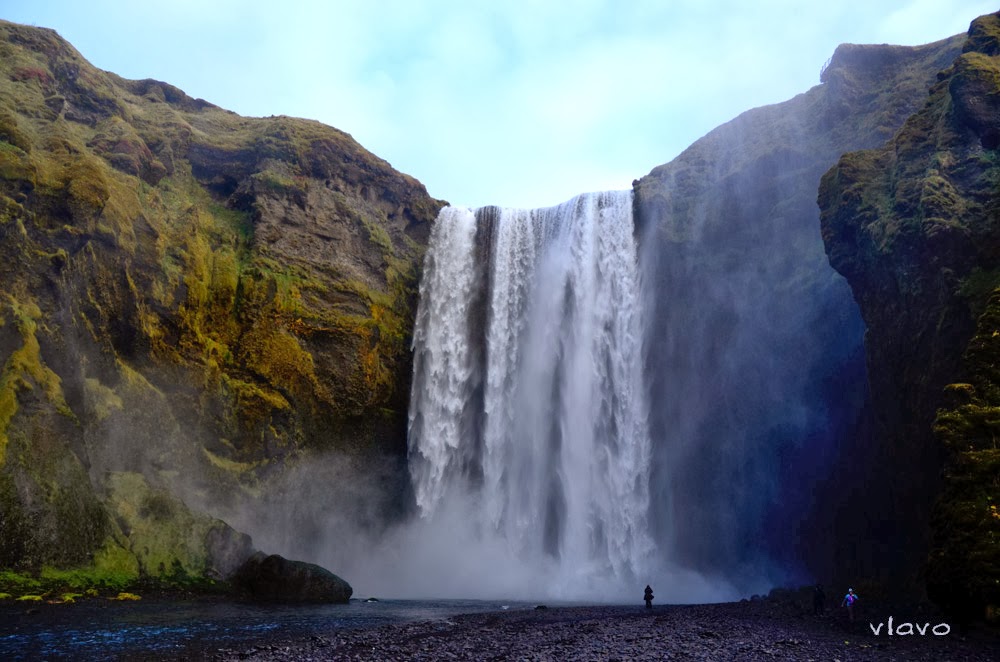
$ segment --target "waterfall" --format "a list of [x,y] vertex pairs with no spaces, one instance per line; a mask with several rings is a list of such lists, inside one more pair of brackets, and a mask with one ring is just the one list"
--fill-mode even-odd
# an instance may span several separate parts
[[422,517],[431,519],[458,503],[471,510],[472,521],[462,521],[481,537],[496,538],[522,563],[536,566],[549,594],[596,579],[619,581],[641,579],[648,566],[652,545],[648,531],[650,442],[641,367],[642,299],[639,288],[630,191],[584,194],[553,208],[526,210],[486,207],[475,210],[445,207],[433,228],[426,258],[413,341],[414,375],[409,417],[409,463],[416,501]]

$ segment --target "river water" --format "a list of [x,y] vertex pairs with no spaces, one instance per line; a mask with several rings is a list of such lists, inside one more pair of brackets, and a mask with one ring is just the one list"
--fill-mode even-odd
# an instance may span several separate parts
[[95,599],[71,605],[48,605],[0,604],[0,660],[89,660],[206,659],[224,649],[244,651],[260,643],[319,635],[327,638],[334,637],[338,631],[412,621],[445,619],[460,614],[527,608],[526,603],[468,600],[381,600],[374,603],[356,599],[342,605],[311,605],[307,606],[265,605],[214,600],[176,601],[153,599],[124,603]]

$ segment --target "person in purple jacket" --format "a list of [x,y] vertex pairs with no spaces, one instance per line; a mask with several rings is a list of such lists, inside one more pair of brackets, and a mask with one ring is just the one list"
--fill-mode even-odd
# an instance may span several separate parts
[[844,598],[842,605],[847,607],[850,621],[854,621],[854,606],[860,598],[854,591],[853,588],[849,588],[847,593]]

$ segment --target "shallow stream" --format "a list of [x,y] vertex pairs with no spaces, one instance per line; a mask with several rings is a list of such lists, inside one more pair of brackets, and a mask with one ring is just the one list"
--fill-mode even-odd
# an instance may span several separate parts
[[69,659],[78,660],[207,659],[225,649],[244,651],[259,643],[312,636],[335,637],[338,631],[411,621],[445,619],[458,614],[525,608],[533,605],[512,602],[465,600],[382,600],[375,602],[352,600],[348,604],[298,606],[268,605],[210,600],[179,601],[152,599],[125,603],[95,599],[71,605],[8,603],[0,605],[0,660],[38,660]]

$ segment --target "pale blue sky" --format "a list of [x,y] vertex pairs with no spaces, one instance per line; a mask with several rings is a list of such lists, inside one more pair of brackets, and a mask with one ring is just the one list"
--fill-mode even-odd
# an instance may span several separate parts
[[628,188],[632,180],[673,157],[706,132],[752,107],[783,101],[818,84],[820,69],[840,42],[923,44],[965,31],[974,17],[997,10],[995,3],[973,0],[841,0],[821,3],[804,0],[634,0],[586,0],[557,2],[450,0],[353,0],[262,2],[251,0],[88,0],[2,0],[0,18],[55,29],[95,65],[128,78],[156,78],[245,116],[281,114],[317,119],[352,134],[366,148],[422,181],[433,196],[464,205],[546,206],[558,203],[581,191]]

